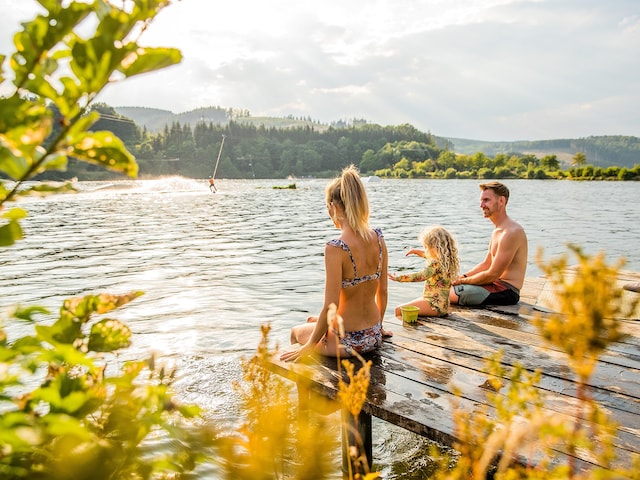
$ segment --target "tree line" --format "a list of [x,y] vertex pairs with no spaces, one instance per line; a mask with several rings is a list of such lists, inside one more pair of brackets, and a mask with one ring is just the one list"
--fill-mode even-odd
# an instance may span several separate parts
[[[92,129],[113,131],[136,157],[140,178],[175,175],[193,178],[206,178],[212,175],[219,152],[221,160],[216,173],[216,178],[253,179],[299,177],[331,177],[351,162],[358,166],[363,175],[376,175],[388,178],[515,178],[543,179],[552,178],[633,180],[640,178],[640,162],[633,167],[591,165],[585,151],[577,151],[570,165],[563,165],[555,154],[538,157],[532,154],[498,153],[492,156],[479,152],[471,155],[456,153],[452,144],[429,133],[420,131],[411,125],[383,126],[361,122],[333,124],[324,129],[314,125],[282,128],[251,124],[232,117],[224,123],[198,121],[193,128],[187,123],[173,122],[156,134],[139,127],[133,120],[118,114],[110,105],[99,103],[91,107],[101,115]],[[66,173],[46,172],[45,177],[56,179],[75,177],[82,179],[100,179],[113,178],[113,174],[95,166],[71,159]],[[614,145],[627,152],[629,147],[624,137],[613,137]],[[223,135],[226,143],[220,152]]]
[[502,142],[488,142],[459,139],[455,140],[457,152],[470,154],[479,151],[492,156],[498,153],[520,151],[529,152],[533,151],[540,152],[570,153],[583,152],[595,165],[604,167],[613,166],[623,166],[630,167],[640,161],[640,138],[631,136],[615,135],[605,135],[603,136],[592,136],[575,139],[559,139],[528,141]]
[[391,147],[387,150],[396,150],[396,155],[401,158],[390,167],[375,170],[375,175],[390,178],[434,178],[451,179],[455,178],[470,179],[502,179],[506,178],[539,179],[609,180],[640,180],[640,163],[631,168],[614,166],[603,167],[587,164],[587,156],[582,152],[577,152],[573,157],[570,167],[563,170],[556,154],[546,155],[541,158],[531,154],[497,154],[492,158],[480,152],[473,155],[457,155],[450,151],[443,151],[435,160],[431,158],[420,161],[410,159],[400,153],[401,149]]

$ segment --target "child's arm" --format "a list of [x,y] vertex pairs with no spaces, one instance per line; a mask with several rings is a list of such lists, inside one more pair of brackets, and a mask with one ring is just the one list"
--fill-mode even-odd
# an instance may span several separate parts
[[394,273],[389,273],[388,276],[391,280],[399,282],[412,282],[423,281],[427,279],[428,277],[426,269],[425,270],[418,272],[407,274],[403,274],[399,275]]
[[424,250],[416,249],[409,249],[405,255],[405,256],[414,255],[421,256],[419,257],[426,258]]

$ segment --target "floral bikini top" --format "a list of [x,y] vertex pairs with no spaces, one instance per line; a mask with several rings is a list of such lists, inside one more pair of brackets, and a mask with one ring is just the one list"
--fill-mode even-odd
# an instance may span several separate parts
[[373,273],[359,278],[356,265],[349,247],[342,239],[335,239],[331,240],[326,244],[341,248],[347,252],[350,258],[354,271],[354,279],[342,279],[342,288],[346,288],[355,286],[367,281],[379,279],[381,274],[382,258],[382,241],[383,235],[380,228],[373,228],[374,232],[377,234],[380,251],[379,254],[379,261],[376,273]]

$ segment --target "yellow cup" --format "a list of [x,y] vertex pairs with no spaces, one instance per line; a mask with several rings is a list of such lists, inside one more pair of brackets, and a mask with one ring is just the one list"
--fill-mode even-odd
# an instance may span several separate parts
[[410,305],[401,307],[402,317],[403,321],[409,323],[415,323],[418,317],[419,307]]

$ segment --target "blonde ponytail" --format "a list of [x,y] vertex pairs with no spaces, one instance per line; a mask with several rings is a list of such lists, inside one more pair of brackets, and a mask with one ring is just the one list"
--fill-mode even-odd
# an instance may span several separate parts
[[343,169],[341,176],[333,181],[327,186],[326,193],[327,203],[338,203],[345,212],[347,222],[352,229],[364,238],[368,238],[370,233],[369,220],[369,203],[365,188],[361,180],[357,169],[353,164]]

